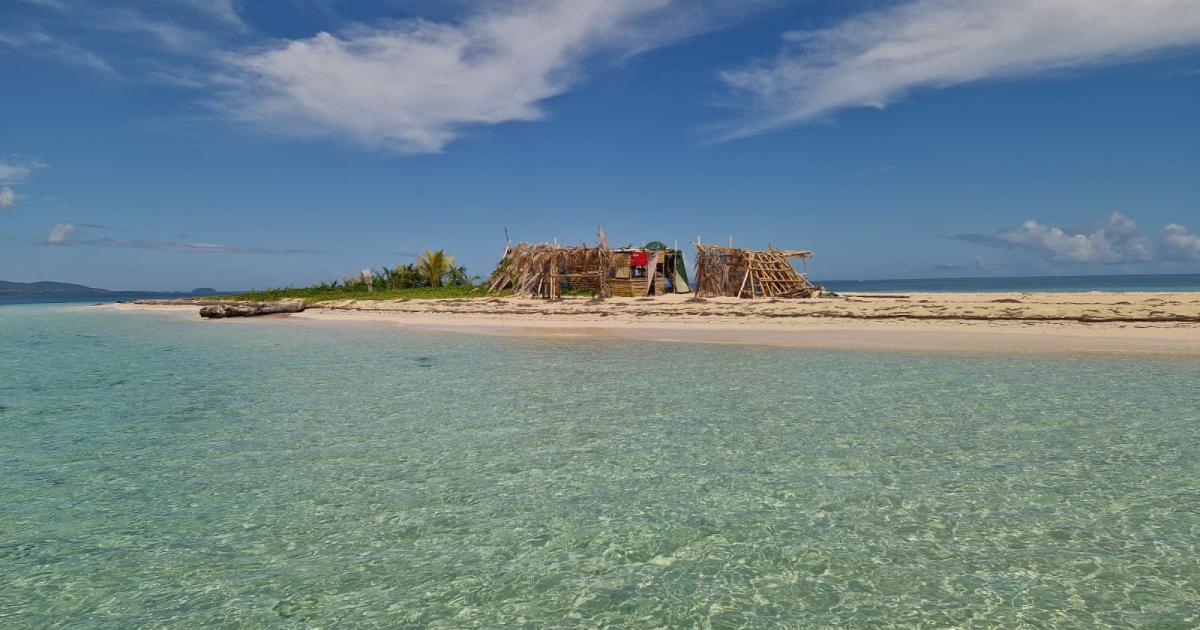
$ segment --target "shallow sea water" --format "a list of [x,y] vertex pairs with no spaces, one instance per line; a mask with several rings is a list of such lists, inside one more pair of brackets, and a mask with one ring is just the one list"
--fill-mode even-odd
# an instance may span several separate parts
[[1200,625],[1200,368],[1194,360],[889,354],[590,340],[502,338],[408,331],[386,326],[270,321],[203,322],[185,315],[40,305],[0,307],[0,627],[180,628],[185,627],[701,627],[1106,627],[1188,628]]

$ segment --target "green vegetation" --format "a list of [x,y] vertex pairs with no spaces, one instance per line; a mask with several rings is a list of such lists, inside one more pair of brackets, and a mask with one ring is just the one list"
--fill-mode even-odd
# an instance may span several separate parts
[[290,287],[269,289],[238,294],[207,297],[204,299],[225,300],[269,301],[300,298],[312,303],[325,301],[344,300],[442,299],[495,297],[500,294],[488,293],[485,287],[464,286],[416,287],[393,289],[377,289],[369,292],[365,287],[347,287],[340,284],[336,285],[324,284],[311,287],[301,288]]
[[464,266],[454,266],[454,257],[446,255],[443,250],[427,250],[414,264],[363,270],[359,275],[301,288],[292,287],[276,288],[231,295],[212,296],[214,300],[272,301],[286,299],[303,299],[310,303],[339,300],[442,299],[475,298],[497,295],[487,293],[486,286],[474,284],[481,278],[469,276]]
[[[446,255],[443,250],[433,251],[428,249],[418,259],[416,267],[426,285],[434,288],[441,287],[453,267],[454,257]],[[465,277],[465,269],[462,273]]]

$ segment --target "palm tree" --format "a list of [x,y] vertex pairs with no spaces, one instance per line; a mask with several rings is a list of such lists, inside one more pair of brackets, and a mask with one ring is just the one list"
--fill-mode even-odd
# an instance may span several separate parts
[[393,272],[396,278],[396,288],[412,288],[421,286],[423,281],[422,274],[419,272],[414,264],[408,264],[406,265],[398,265]]
[[454,286],[467,286],[471,284],[471,279],[468,275],[465,266],[451,266],[447,272],[447,284]]
[[445,255],[444,250],[433,251],[428,249],[418,259],[416,267],[429,287],[442,287],[442,280],[453,266],[454,257]]

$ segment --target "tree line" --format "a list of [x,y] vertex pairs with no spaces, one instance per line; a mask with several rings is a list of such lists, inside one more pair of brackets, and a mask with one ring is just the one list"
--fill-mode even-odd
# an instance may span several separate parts
[[427,249],[414,263],[392,267],[384,266],[378,269],[364,269],[358,276],[354,276],[330,283],[322,282],[314,288],[322,289],[343,288],[348,290],[401,289],[429,287],[434,288],[448,286],[463,287],[472,286],[481,278],[470,276],[464,266],[455,264],[455,257],[448,255],[442,250],[435,251]]

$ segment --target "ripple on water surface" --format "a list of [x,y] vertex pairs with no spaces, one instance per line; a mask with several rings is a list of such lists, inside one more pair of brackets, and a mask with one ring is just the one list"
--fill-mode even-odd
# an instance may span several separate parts
[[1182,360],[927,356],[573,340],[506,339],[273,321],[201,322],[177,315],[38,306],[0,308],[0,419],[8,437],[1,443],[0,624],[6,627],[403,626],[452,628],[509,625],[536,627],[1106,626],[1194,627],[1200,598],[1197,367]]

